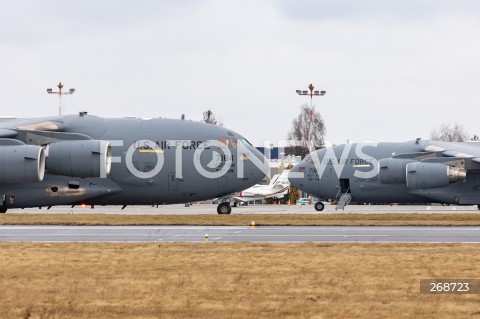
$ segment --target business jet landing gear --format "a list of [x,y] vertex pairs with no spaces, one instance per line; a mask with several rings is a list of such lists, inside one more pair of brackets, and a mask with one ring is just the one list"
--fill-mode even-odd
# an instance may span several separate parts
[[230,214],[232,209],[231,208],[230,203],[226,202],[219,204],[217,208],[217,213],[220,214]]
[[324,209],[324,205],[321,201],[317,201],[319,202],[315,203],[314,208],[315,206],[316,211],[323,211]]

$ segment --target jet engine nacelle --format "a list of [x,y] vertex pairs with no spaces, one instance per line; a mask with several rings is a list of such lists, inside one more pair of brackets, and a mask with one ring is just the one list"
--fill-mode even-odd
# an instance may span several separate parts
[[379,160],[379,181],[384,184],[406,184],[406,165],[414,161],[409,159],[385,158]]
[[110,172],[111,164],[111,148],[108,142],[97,140],[75,140],[73,141],[62,141],[49,144],[47,150],[46,169],[49,174],[77,177],[105,177]]
[[451,183],[462,181],[466,179],[466,173],[464,170],[439,163],[429,163],[416,162],[412,163],[408,163],[406,169],[407,173],[406,177],[407,181],[407,187],[413,189],[423,189],[443,187],[448,185]]
[[9,145],[7,146],[0,146],[0,183],[20,183],[39,182],[43,180],[45,169],[45,155],[44,150],[42,147],[31,145]]

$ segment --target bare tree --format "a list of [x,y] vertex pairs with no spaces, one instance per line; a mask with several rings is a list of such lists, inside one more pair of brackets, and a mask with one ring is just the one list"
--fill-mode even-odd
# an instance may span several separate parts
[[302,146],[298,147],[294,147],[295,155],[299,155],[303,156],[308,154],[308,148],[310,139],[314,148],[317,149],[323,147],[324,143],[324,137],[326,133],[326,129],[325,124],[319,112],[316,111],[314,106],[310,107],[305,103],[301,108],[300,114],[292,121],[292,128],[288,135],[288,139],[300,142]]
[[452,142],[463,142],[469,139],[469,135],[464,129],[463,125],[456,123],[452,126],[449,124],[442,123],[439,127],[431,131],[431,138],[432,140]]
[[217,120],[216,120],[215,116],[211,110],[212,109],[209,109],[203,113],[203,122],[215,125],[217,124]]

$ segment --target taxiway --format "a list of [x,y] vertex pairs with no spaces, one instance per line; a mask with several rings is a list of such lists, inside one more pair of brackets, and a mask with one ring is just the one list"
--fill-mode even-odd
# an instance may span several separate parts
[[[419,214],[441,214],[464,213],[479,214],[480,212],[475,205],[462,206],[422,205],[352,205],[346,206],[344,210],[335,210],[335,205],[326,204],[324,212],[317,212],[312,205],[284,205],[261,204],[257,205],[240,206],[232,208],[232,214],[381,214],[385,213],[402,214],[418,213]],[[48,210],[45,206],[41,209],[37,208],[17,209],[10,209],[7,214],[22,213],[68,214],[116,214],[139,215],[168,215],[172,214],[176,215],[217,214],[216,210],[217,204],[197,203],[193,203],[188,206],[184,204],[165,205],[161,205],[157,207],[147,206],[128,206],[122,210],[121,206],[95,206],[93,209],[89,206],[84,207],[78,206],[73,207],[67,206],[55,206]]]

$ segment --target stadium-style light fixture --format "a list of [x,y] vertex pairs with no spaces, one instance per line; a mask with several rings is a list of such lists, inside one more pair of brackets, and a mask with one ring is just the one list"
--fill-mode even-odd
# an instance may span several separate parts
[[59,96],[59,115],[63,114],[62,113],[62,96],[65,95],[72,95],[75,91],[74,87],[68,90],[70,91],[66,92],[62,92],[63,85],[60,81],[59,84],[57,86],[59,89],[59,91],[55,91],[55,92],[50,88],[47,89],[47,93],[50,94],[58,94]]
[[305,90],[304,91],[300,90],[296,90],[296,93],[300,95],[309,95],[311,100],[310,107],[310,117],[309,122],[310,120],[309,127],[309,150],[311,153],[314,149],[314,148],[312,140],[313,120],[313,96],[321,96],[325,95],[326,91],[322,91],[316,90],[314,92],[314,87],[311,83],[308,87],[310,91],[311,92],[309,92]]

